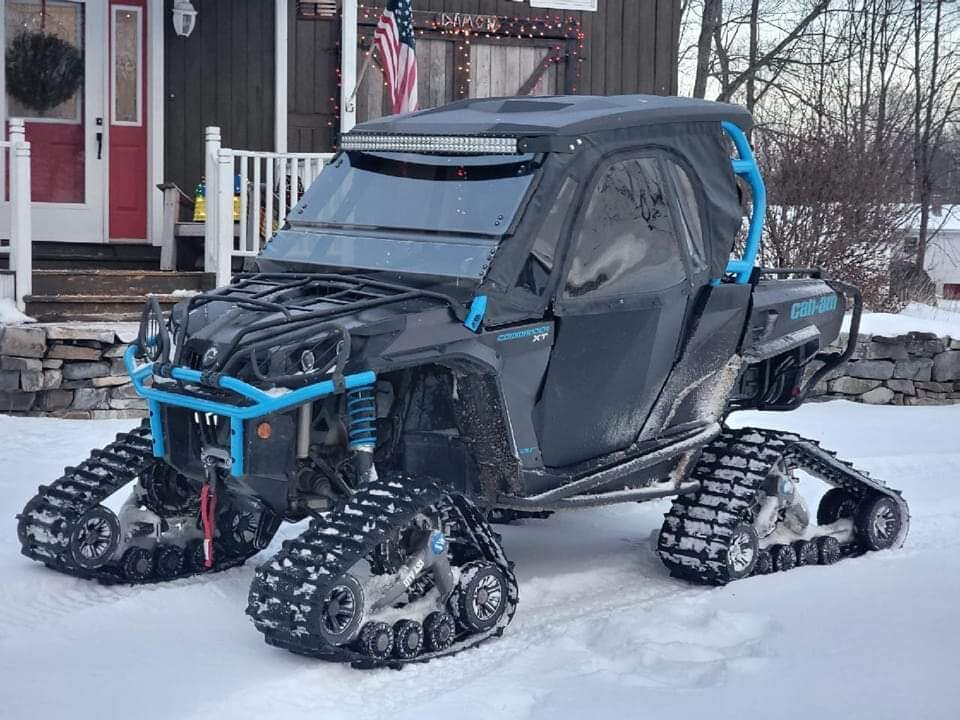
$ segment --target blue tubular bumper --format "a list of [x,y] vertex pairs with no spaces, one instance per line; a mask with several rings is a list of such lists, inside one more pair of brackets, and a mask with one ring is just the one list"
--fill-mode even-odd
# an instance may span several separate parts
[[[229,418],[231,437],[231,474],[237,476],[244,475],[244,421],[284,411],[335,393],[337,388],[332,380],[324,380],[302,388],[275,395],[230,376],[219,376],[218,387],[236,394],[251,404],[237,405],[171,392],[145,384],[147,378],[153,376],[153,362],[136,367],[136,345],[130,345],[124,355],[124,361],[137,393],[148,401],[150,422],[154,447],[154,456],[163,457],[166,449],[159,405],[166,404]],[[344,376],[344,383],[347,390],[370,385],[376,382],[376,374],[371,370]],[[175,366],[170,373],[171,378],[185,382],[200,385],[202,380],[202,372]]]
[[726,272],[736,275],[736,283],[743,284],[749,282],[761,241],[766,207],[766,192],[764,182],[746,136],[738,126],[725,120],[722,124],[723,129],[734,143],[739,157],[732,159],[734,173],[744,178],[750,184],[752,195],[752,208],[747,239],[743,257],[739,259],[733,259],[728,262]]

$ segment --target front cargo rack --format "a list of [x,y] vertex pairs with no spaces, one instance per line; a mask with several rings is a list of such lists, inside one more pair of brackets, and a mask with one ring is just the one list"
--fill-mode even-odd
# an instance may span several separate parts
[[461,322],[467,320],[468,308],[454,297],[443,293],[353,275],[308,273],[252,273],[236,275],[231,285],[192,296],[187,302],[185,316],[176,331],[174,366],[196,366],[196,359],[190,357],[189,318],[192,313],[206,305],[224,302],[247,310],[263,312],[267,317],[241,328],[226,347],[219,348],[215,364],[209,369],[228,374],[236,372],[243,362],[249,361],[254,375],[260,380],[273,386],[290,387],[309,381],[302,373],[265,375],[259,369],[256,353],[265,353],[280,346],[307,345],[328,339],[337,349],[330,354],[331,361],[324,370],[336,364],[339,371],[349,356],[350,339],[348,331],[336,322],[351,314],[393,303],[422,299],[440,302]]

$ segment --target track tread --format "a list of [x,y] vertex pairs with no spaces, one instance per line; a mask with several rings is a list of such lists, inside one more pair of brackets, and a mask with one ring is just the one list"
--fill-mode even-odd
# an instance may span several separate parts
[[[757,495],[771,468],[782,458],[832,486],[845,488],[859,499],[871,492],[889,496],[899,503],[905,521],[900,543],[905,535],[909,517],[908,509],[900,494],[855,468],[852,463],[837,459],[836,452],[823,449],[818,442],[803,438],[795,434],[757,428],[726,429],[705,449],[690,476],[701,484],[700,492],[676,498],[666,516],[658,541],[658,554],[673,575],[699,583],[721,585],[729,582],[726,566],[726,540],[740,521],[751,522]],[[846,555],[858,552],[858,547],[847,548]]]
[[[331,661],[348,662],[360,668],[395,667],[412,662],[425,662],[435,657],[451,655],[500,634],[513,617],[517,601],[517,584],[511,566],[482,515],[470,502],[459,496],[452,496],[435,484],[409,476],[392,475],[371,483],[343,502],[333,511],[318,518],[296,539],[285,541],[275,556],[257,568],[250,590],[247,612],[267,643],[297,653]],[[507,576],[509,589],[507,610],[498,625],[488,632],[461,638],[447,649],[424,653],[414,658],[377,658],[366,656],[348,647],[329,645],[312,627],[312,612],[340,576],[365,557],[396,530],[408,524],[416,514],[429,507],[448,503],[466,525],[475,545],[488,560],[497,564]]]
[[[62,476],[49,485],[40,485],[36,494],[18,515],[18,537],[21,542],[21,553],[57,571],[85,579],[93,579],[105,584],[122,583],[131,584],[130,580],[123,577],[119,561],[92,571],[76,564],[68,549],[74,522],[85,512],[98,504],[121,487],[147,471],[157,461],[152,454],[152,438],[147,421],[128,433],[118,433],[115,440],[104,448],[92,450],[89,457],[78,465],[66,467]],[[195,574],[224,570],[241,564],[258,550],[253,549],[238,556],[221,557],[211,569],[201,570],[186,566],[173,577],[151,576],[135,584],[170,580]]]

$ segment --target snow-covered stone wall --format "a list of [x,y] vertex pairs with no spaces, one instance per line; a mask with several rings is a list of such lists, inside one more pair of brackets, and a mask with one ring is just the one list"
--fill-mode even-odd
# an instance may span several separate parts
[[122,355],[128,344],[136,337],[137,325],[133,323],[46,323],[0,326],[0,412],[14,414],[44,415],[67,418],[90,419],[141,417],[146,415],[146,403],[135,394],[123,364]]
[[[138,327],[132,323],[39,323],[0,326],[0,412],[82,419],[135,418],[146,416],[146,404],[134,391],[123,364],[122,355],[128,343],[135,339]],[[898,335],[860,334],[854,359],[829,375],[816,389],[814,395],[818,399],[842,398],[871,404],[926,405],[960,403],[960,338],[941,337],[934,333],[911,332]],[[846,335],[839,340],[846,344]]]
[[[902,335],[888,336],[875,334],[858,336],[857,348],[852,359],[844,366],[831,373],[815,390],[817,396],[824,399],[841,397],[850,400],[873,404],[916,405],[930,405],[960,403],[960,338],[940,337],[934,333],[910,332]],[[840,341],[845,345],[848,337],[842,334]]]

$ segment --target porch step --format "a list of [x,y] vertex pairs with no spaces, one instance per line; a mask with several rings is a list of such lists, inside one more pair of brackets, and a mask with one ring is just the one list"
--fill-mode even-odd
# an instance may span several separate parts
[[34,242],[33,247],[33,264],[35,269],[89,269],[108,268],[122,270],[148,270],[159,269],[160,248],[146,244],[132,243],[128,244],[108,243],[101,244],[62,242]]
[[131,296],[141,303],[145,294],[169,295],[179,290],[196,291],[212,289],[216,278],[211,273],[102,269],[72,270],[60,269],[56,270],[35,270],[33,274],[33,292],[38,296],[56,296],[60,295],[83,296]]
[[[146,298],[142,295],[99,295],[77,294],[75,295],[30,295],[25,298],[27,315],[41,322],[68,320],[99,321],[134,321],[140,319]],[[163,310],[168,312],[176,303],[185,299],[184,295],[155,294]]]

